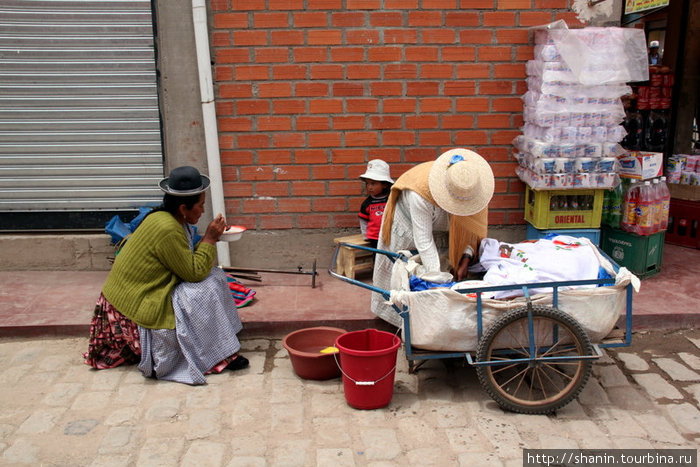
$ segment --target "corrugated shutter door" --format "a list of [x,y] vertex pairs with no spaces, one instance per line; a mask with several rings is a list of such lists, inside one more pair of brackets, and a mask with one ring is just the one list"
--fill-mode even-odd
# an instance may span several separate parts
[[130,210],[148,204],[156,204],[163,197],[156,185],[163,171],[155,66],[153,30],[150,1],[74,0],[3,0],[0,4],[0,211],[63,211]]

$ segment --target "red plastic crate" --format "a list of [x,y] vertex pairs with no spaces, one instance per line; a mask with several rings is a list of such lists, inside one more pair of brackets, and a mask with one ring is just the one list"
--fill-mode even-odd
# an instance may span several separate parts
[[700,249],[700,238],[699,234],[700,226],[700,202],[671,198],[669,213],[669,223],[665,238],[666,243]]

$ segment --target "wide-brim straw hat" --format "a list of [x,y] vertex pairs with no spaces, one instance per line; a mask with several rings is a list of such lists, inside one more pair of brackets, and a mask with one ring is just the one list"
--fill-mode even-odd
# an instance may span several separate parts
[[159,184],[161,190],[168,194],[176,196],[188,196],[200,194],[206,190],[210,184],[210,179],[205,175],[201,174],[196,168],[189,166],[182,166],[174,169],[170,172],[169,176],[161,180]]
[[445,152],[434,162],[429,174],[429,188],[432,196],[438,206],[451,214],[462,216],[468,216],[479,212],[486,208],[493,195],[495,182],[493,172],[487,161],[477,153],[463,148],[455,148]]
[[365,173],[359,176],[359,178],[367,179],[375,181],[382,181],[387,182],[393,184],[394,180],[390,176],[390,168],[388,164],[384,161],[380,159],[376,159],[368,162],[367,168]]

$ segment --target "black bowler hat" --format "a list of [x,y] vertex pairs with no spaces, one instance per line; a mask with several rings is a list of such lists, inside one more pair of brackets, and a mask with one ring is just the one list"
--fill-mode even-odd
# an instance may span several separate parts
[[200,174],[196,168],[189,166],[176,167],[171,171],[169,177],[162,179],[159,183],[161,190],[168,194],[176,196],[187,196],[199,194],[205,191],[210,186],[210,180],[206,175]]

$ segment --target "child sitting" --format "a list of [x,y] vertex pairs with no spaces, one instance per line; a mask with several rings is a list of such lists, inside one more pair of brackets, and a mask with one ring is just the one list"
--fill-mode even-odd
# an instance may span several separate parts
[[359,177],[364,180],[368,197],[363,201],[358,215],[360,219],[360,226],[362,233],[372,248],[376,248],[377,246],[383,213],[389,194],[392,185],[394,181],[390,176],[389,166],[384,160],[376,159],[368,162],[366,172]]

